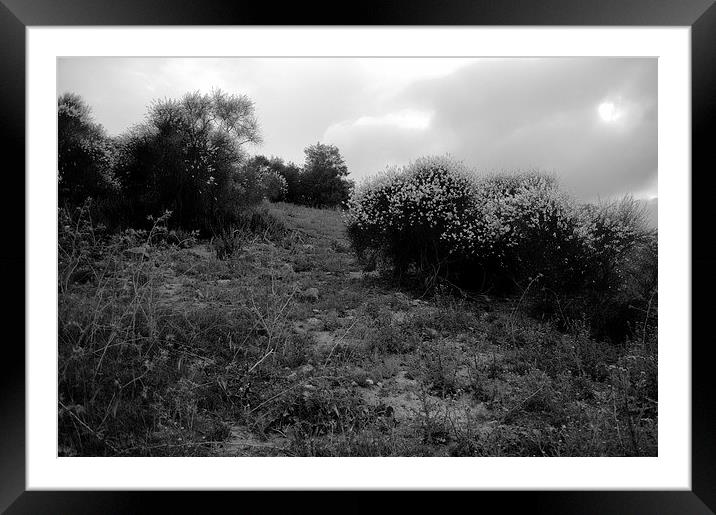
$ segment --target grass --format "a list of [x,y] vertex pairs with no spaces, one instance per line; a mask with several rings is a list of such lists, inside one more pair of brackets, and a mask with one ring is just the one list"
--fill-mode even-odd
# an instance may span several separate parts
[[[278,203],[264,206],[277,230],[264,230],[242,238],[231,256],[221,260],[207,242],[181,243],[163,237],[161,220],[149,234],[105,235],[77,213],[60,227],[59,342],[59,453],[71,456],[651,456],[657,454],[657,362],[653,310],[646,315],[643,331],[621,346],[593,340],[584,324],[570,322],[569,327],[531,317],[524,298],[484,299],[439,289],[431,294],[407,290],[387,278],[363,273],[349,246],[339,212]],[[128,252],[142,245],[147,254]],[[313,287],[319,295],[306,294]]]

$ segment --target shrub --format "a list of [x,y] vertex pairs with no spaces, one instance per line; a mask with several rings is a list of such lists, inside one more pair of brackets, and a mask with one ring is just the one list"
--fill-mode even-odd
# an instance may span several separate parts
[[472,216],[466,244],[457,239],[456,244],[467,251],[479,264],[486,275],[518,287],[524,291],[535,278],[540,277],[540,284],[562,291],[574,289],[578,285],[586,263],[579,259],[579,247],[578,220],[573,200],[560,190],[555,178],[533,172],[494,176],[481,179],[478,188],[476,209]]
[[[651,241],[655,244],[655,233],[647,230],[645,209],[631,197],[627,196],[619,200],[596,205],[588,204],[581,207],[581,230],[587,259],[595,265],[591,267],[589,280],[600,290],[605,290],[621,282],[625,271],[622,266],[627,260]],[[655,273],[655,262],[651,270]]]
[[267,241],[280,240],[287,232],[284,223],[269,211],[265,205],[260,205],[245,209],[238,213],[227,230],[216,234],[213,239],[213,244],[217,257],[221,259],[231,257],[236,250],[245,242],[250,239],[262,238]]
[[287,185],[286,180],[281,173],[283,166],[283,161],[279,158],[273,157],[270,159],[262,155],[256,155],[247,160],[242,169],[242,174],[251,180],[255,186],[256,191],[261,198],[265,198],[273,202],[281,201],[286,197],[287,191]]
[[304,196],[301,180],[301,168],[292,162],[289,162],[285,164],[279,159],[281,166],[276,170],[286,181],[286,188],[285,201],[298,204]]
[[374,252],[387,258],[399,274],[412,269],[420,275],[441,275],[467,283],[486,277],[494,285],[507,281],[523,287],[539,273],[553,286],[564,289],[572,285],[582,263],[570,263],[579,244],[577,229],[578,221],[572,200],[559,190],[553,178],[535,173],[526,173],[479,178],[461,164],[445,157],[422,158],[401,170],[393,170],[363,185],[351,198],[346,219],[350,238],[358,253]]
[[242,165],[245,161],[244,145],[261,141],[252,100],[242,95],[229,95],[217,90],[210,94],[190,93],[177,100],[157,100],[149,107],[145,123],[136,126],[115,140],[114,172],[122,187],[122,199],[106,199],[101,205],[108,222],[123,227],[142,228],[148,215],[169,210],[173,211],[172,226],[186,230],[200,230],[203,236],[213,235],[230,229],[240,211],[261,201],[264,195],[258,175]]
[[286,197],[287,191],[287,182],[285,178],[277,172],[272,170],[267,170],[262,177],[262,185],[267,199],[272,202],[277,202],[282,200]]
[[560,322],[569,325],[573,319],[580,320],[586,316],[594,337],[619,342],[639,334],[643,339],[655,337],[656,320],[658,265],[657,233],[647,228],[644,207],[632,198],[627,196],[619,200],[593,205],[579,205],[579,217],[580,247],[575,250],[575,261],[583,264],[579,285],[579,295],[568,299],[557,300],[555,291],[543,289],[542,293],[548,296],[548,305],[558,304]]
[[95,272],[92,266],[93,262],[102,256],[103,250],[104,228],[92,223],[91,214],[91,199],[87,199],[82,205],[72,210],[65,207],[58,208],[58,284],[60,292],[66,291],[73,282],[84,282],[95,277]]
[[303,203],[307,203],[310,197],[310,192],[304,190],[304,185],[302,181],[302,169],[298,166],[291,162],[285,163],[281,158],[273,156],[269,158],[263,155],[255,155],[247,163],[246,167],[251,167],[261,174],[263,178],[262,182],[265,193],[265,197],[272,202],[280,201],[284,201],[298,204]]
[[114,148],[111,140],[107,136],[102,126],[93,120],[90,107],[76,94],[64,93],[58,100],[58,192],[60,203],[69,202],[73,204],[79,204],[89,196],[110,195],[118,192],[119,184],[113,172]]
[[640,289],[639,297],[644,305],[645,287],[655,288],[656,264],[646,272],[649,277],[640,276],[651,236],[645,228],[643,213],[629,196],[617,202],[598,205],[580,204],[560,189],[556,178],[535,172],[527,172],[479,177],[460,163],[446,157],[421,158],[402,169],[391,169],[359,186],[351,196],[345,218],[349,237],[360,258],[367,262],[381,257],[400,275],[414,275],[433,284],[436,277],[443,277],[462,285],[494,288],[499,291],[526,291],[532,287],[559,302],[559,295],[579,294],[592,304],[605,303],[613,307],[618,292],[622,293],[624,303],[629,306],[635,297],[626,290]]
[[467,253],[459,251],[459,243],[471,238],[468,228],[463,225],[465,221],[470,219],[475,209],[477,183],[464,166],[446,158],[425,158],[417,161],[403,170],[391,169],[384,174],[370,180],[356,189],[348,202],[348,211],[345,218],[351,243],[363,259],[367,253],[377,254],[389,260],[397,273],[406,272],[412,266],[420,272],[435,271],[450,261],[464,260]]

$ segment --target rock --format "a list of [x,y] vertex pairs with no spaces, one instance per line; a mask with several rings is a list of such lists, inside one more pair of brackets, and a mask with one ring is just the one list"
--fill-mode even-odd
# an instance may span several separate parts
[[371,386],[375,383],[374,382],[372,379],[366,379],[365,381],[366,385]]
[[303,385],[303,388],[307,390],[314,390],[317,388],[314,385],[310,384],[307,384]]
[[145,246],[140,246],[131,248],[125,250],[125,254],[126,253],[134,257],[142,258],[148,258],[149,256],[147,249]]
[[298,372],[299,374],[304,375],[308,374],[314,371],[314,367],[310,364],[307,364],[300,367],[299,366]]
[[290,264],[286,263],[284,263],[277,271],[278,275],[281,277],[289,277],[294,273],[294,269],[293,268]]
[[194,255],[201,258],[210,259],[214,257],[214,252],[209,249],[206,246],[203,245],[199,246],[193,247],[188,251]]
[[351,280],[360,280],[368,278],[378,278],[381,274],[377,271],[348,271],[348,278]]
[[322,330],[324,326],[324,322],[320,319],[313,317],[306,320],[307,325],[309,330],[317,331],[321,331]]
[[232,281],[229,279],[221,279],[217,280],[217,285],[227,285]]
[[424,330],[426,335],[431,338],[437,338],[439,335],[438,331],[432,328],[425,328],[425,330]]
[[[290,380],[294,380],[300,376],[304,376],[309,374],[314,371],[314,365],[307,364],[300,367],[296,370],[289,374],[286,379]],[[305,385],[304,388],[311,389],[316,388],[311,385]]]
[[311,262],[306,259],[302,259],[293,264],[293,268],[294,272],[300,273],[305,272],[312,270],[313,266]]
[[404,323],[407,319],[407,315],[406,312],[402,311],[396,311],[398,312],[393,312],[391,316],[393,321],[394,322],[398,324]]
[[379,412],[386,417],[390,418],[395,416],[394,415],[394,409],[392,406],[388,406],[381,403]]
[[301,297],[307,300],[316,301],[319,299],[319,292],[317,288],[309,288],[301,292]]
[[340,316],[336,318],[337,322],[342,325],[347,325],[351,323],[356,318],[353,316]]

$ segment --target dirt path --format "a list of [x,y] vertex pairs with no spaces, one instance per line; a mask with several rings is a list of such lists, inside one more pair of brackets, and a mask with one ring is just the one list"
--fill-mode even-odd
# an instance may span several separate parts
[[[112,243],[93,266],[102,272],[94,281],[78,280],[62,295],[60,385],[66,398],[62,452],[67,455],[92,454],[176,456],[621,456],[656,455],[658,428],[657,361],[655,341],[634,340],[618,345],[591,338],[589,328],[577,318],[564,325],[538,309],[539,298],[489,299],[436,289],[427,294],[402,288],[386,274],[364,271],[349,247],[340,213],[285,204],[263,205],[255,216],[271,232],[247,234],[233,255],[220,261],[207,241],[187,248],[157,240],[137,254]],[[100,386],[90,393],[77,378],[96,377]],[[87,433],[76,432],[78,419]]]
[[[245,294],[244,286],[259,274],[270,283],[273,292],[291,306],[284,311],[286,325],[295,335],[302,336],[309,342],[308,363],[284,370],[291,392],[295,387],[305,392],[330,387],[321,376],[339,377],[340,388],[344,388],[366,409],[388,413],[393,431],[405,437],[416,438],[432,420],[436,425],[472,425],[474,430],[485,431],[488,412],[486,405],[469,392],[470,374],[465,364],[453,363],[454,370],[432,372],[454,374],[446,388],[432,384],[426,376],[424,360],[417,351],[417,347],[432,344],[444,345],[447,350],[460,343],[450,339],[458,334],[448,328],[421,327],[418,331],[410,327],[411,321],[426,326],[432,320],[439,322],[445,308],[413,297],[390,286],[375,272],[364,272],[349,248],[339,213],[284,205],[274,209],[294,233],[294,244],[285,246],[260,241],[246,246],[238,259],[239,263],[248,263],[251,267],[220,271],[213,284],[198,284],[184,275],[167,282],[163,294],[174,303],[185,293],[193,293],[193,301],[211,304],[214,297],[225,295],[240,303],[245,300],[237,297]],[[290,440],[278,432],[258,436],[245,425],[235,425],[226,444],[216,452],[227,455],[250,455],[286,451]],[[211,262],[205,248],[194,248],[187,253]],[[470,337],[468,327],[468,331],[459,336],[465,341]],[[411,341],[402,350],[402,338]]]

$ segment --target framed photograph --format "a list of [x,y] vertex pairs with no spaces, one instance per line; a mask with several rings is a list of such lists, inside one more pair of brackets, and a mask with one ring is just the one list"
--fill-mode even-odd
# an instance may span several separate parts
[[[4,377],[1,505],[8,513],[146,511],[162,491],[219,491],[230,497],[256,491],[355,491],[339,502],[362,507],[359,491],[462,491],[555,513],[712,513],[716,504],[716,458],[706,326],[716,262],[705,204],[714,110],[716,10],[710,1],[671,2],[631,1],[606,10],[596,2],[464,3],[364,7],[347,18],[312,17],[319,7],[275,13],[234,3],[177,1],[164,5],[2,1],[4,152],[18,158],[7,198],[7,241],[20,242],[0,262],[25,301],[9,306],[8,321],[25,320]],[[186,495],[172,499],[188,509]]]

